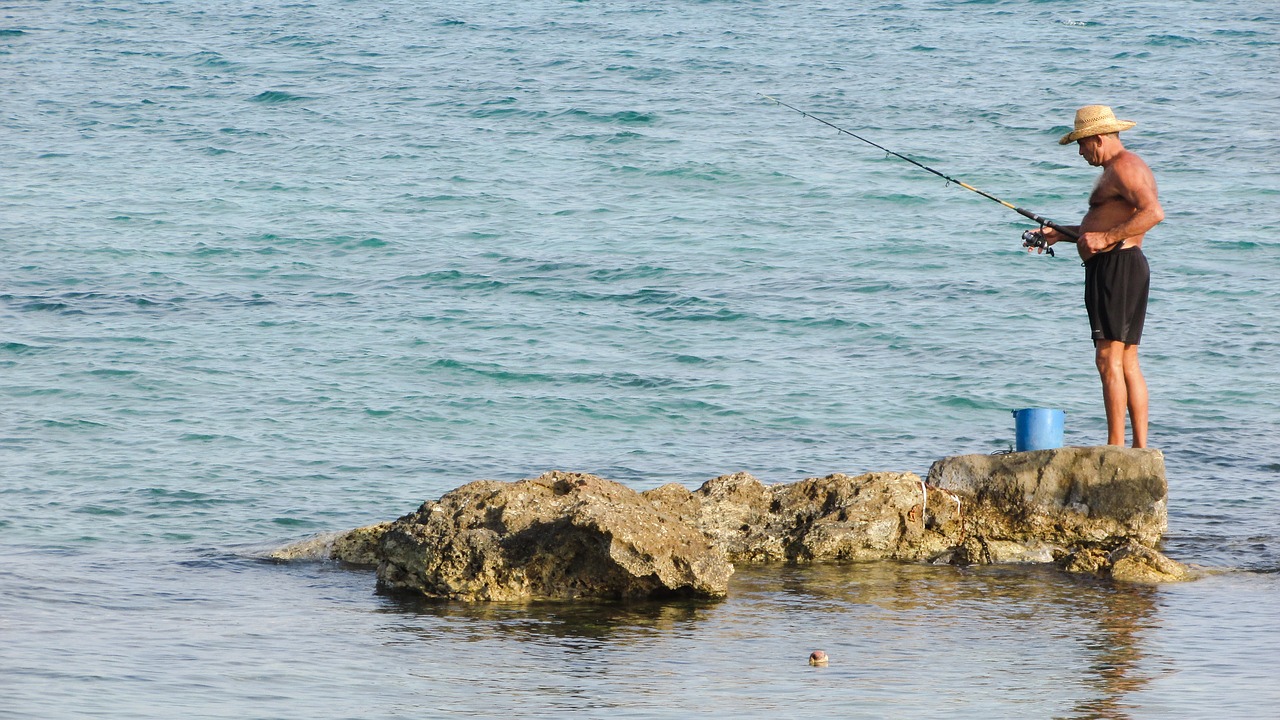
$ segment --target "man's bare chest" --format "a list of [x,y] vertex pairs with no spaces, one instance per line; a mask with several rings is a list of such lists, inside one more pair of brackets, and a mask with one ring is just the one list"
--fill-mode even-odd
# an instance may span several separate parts
[[1097,208],[1118,203],[1127,204],[1118,185],[1108,172],[1104,172],[1098,179],[1090,195],[1088,203],[1091,208]]

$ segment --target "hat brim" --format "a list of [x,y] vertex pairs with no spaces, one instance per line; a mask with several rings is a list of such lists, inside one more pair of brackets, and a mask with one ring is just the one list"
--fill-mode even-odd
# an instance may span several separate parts
[[1065,135],[1059,140],[1059,144],[1063,145],[1075,142],[1085,137],[1125,131],[1136,126],[1136,122],[1124,120],[1116,120],[1111,122],[1102,123],[1075,130]]

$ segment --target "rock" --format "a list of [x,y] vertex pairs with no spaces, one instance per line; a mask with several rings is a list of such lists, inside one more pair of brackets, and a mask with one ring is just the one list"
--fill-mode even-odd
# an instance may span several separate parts
[[1109,574],[1111,578],[1118,581],[1150,584],[1185,581],[1193,578],[1193,573],[1188,567],[1171,559],[1152,548],[1129,541],[1109,554]]
[[1059,565],[1068,572],[1089,574],[1122,582],[1149,584],[1186,581],[1197,577],[1197,573],[1187,566],[1169,558],[1153,548],[1131,541],[1125,541],[1110,549],[1104,546],[1094,545],[1080,547],[1061,559]]
[[472,601],[593,598],[724,597],[732,567],[701,533],[662,510],[628,487],[592,475],[552,472],[530,480],[514,482],[478,481],[462,486],[393,523],[382,535],[378,547],[380,589],[395,591],[408,590],[432,597]]
[[1076,549],[1060,559],[1059,566],[1068,572],[1080,574],[1092,574],[1102,576],[1106,576],[1109,566],[1109,551],[1097,546],[1085,546]]
[[966,535],[956,546],[934,558],[934,562],[938,564],[971,565],[1002,564],[1046,564],[1055,562],[1057,558],[1069,554],[1069,550],[1061,546],[1031,540],[1013,541]]
[[391,527],[391,521],[380,524],[358,528],[342,534],[335,538],[332,545],[331,558],[346,563],[356,565],[375,565],[379,564],[378,546],[384,533]]
[[879,472],[855,476],[837,474],[768,487],[746,472],[714,478],[692,492],[678,485],[666,485],[644,494],[656,506],[697,528],[733,562],[808,562],[824,560],[862,561],[888,559],[913,561],[932,558],[952,546],[962,533],[958,509],[951,494],[926,487],[916,474]]
[[969,455],[946,458],[935,463],[929,473],[929,483],[955,493],[965,505],[966,538],[948,556],[948,561],[960,563],[1055,562],[1067,572],[1092,574],[1127,582],[1165,582],[1191,579],[1191,570],[1155,550],[1167,527],[1167,485],[1162,454],[1157,450],[1104,446],[1076,447],[997,455]]
[[266,557],[271,560],[281,562],[310,561],[336,561],[354,565],[362,565],[373,566],[378,564],[377,546],[382,534],[392,523],[387,522],[343,532],[322,534],[272,550]]
[[1127,582],[1165,582],[1191,578],[1192,572],[1155,549],[1167,526],[1167,489],[1161,452],[1110,447],[1079,447],[997,455],[959,455],[934,462],[926,483],[913,473],[876,472],[855,476],[839,474],[768,486],[746,472],[716,477],[693,491],[673,483],[640,494],[620,484],[591,475],[555,472],[519,482],[477,481],[458,488],[396,521],[303,541],[273,552],[274,560],[329,559],[357,565],[377,565],[380,589],[469,601],[599,598],[724,597],[733,563],[892,560],[959,564],[1054,563],[1066,570]]
[[1167,487],[1162,453],[1157,450],[1106,446],[1065,448],[996,455],[968,455],[945,458],[934,463],[927,478],[930,484],[955,493],[965,504],[965,522],[969,535],[1024,544],[1030,542],[1068,547],[1088,542],[1101,543],[1113,538],[1128,538],[1150,547],[1158,543],[1167,527]]
[[1130,542],[1111,552],[1111,579],[1118,580],[1128,583],[1176,583],[1191,579],[1195,576],[1188,567],[1175,560],[1170,559],[1153,548]]

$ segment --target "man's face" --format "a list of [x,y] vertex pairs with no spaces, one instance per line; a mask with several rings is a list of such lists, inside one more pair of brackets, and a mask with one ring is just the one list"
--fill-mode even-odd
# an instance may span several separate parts
[[1101,158],[1101,147],[1103,140],[1102,136],[1095,135],[1083,138],[1077,141],[1079,154],[1091,165],[1098,166],[1102,165]]

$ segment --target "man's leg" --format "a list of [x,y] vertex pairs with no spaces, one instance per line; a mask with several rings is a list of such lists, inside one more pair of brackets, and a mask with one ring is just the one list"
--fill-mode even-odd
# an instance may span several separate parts
[[1145,448],[1147,444],[1148,406],[1148,396],[1147,387],[1139,365],[1137,345],[1124,345],[1124,371],[1123,372],[1127,396],[1127,404],[1132,431],[1133,448]]
[[[1129,397],[1126,385],[1125,358],[1125,344],[1119,341],[1105,340],[1095,340],[1095,359],[1101,380],[1104,404],[1108,428],[1108,444],[1123,446],[1125,442],[1125,416],[1129,401]],[[1135,345],[1134,364],[1136,369],[1136,347]]]

